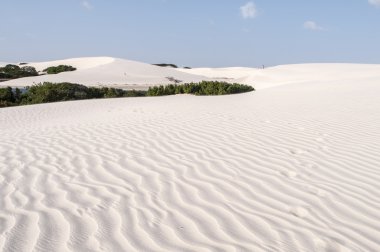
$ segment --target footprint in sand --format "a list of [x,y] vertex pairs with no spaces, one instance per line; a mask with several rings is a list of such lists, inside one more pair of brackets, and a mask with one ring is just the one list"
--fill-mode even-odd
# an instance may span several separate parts
[[291,149],[293,150],[289,150],[291,154],[296,155],[300,155],[305,154],[308,152],[300,149]]
[[282,171],[280,171],[280,174],[286,177],[290,178],[294,178],[298,175],[296,171],[286,170]]
[[306,208],[302,207],[298,207],[300,206],[291,208],[289,212],[293,215],[300,218],[304,218],[308,216],[309,212]]
[[84,210],[80,209],[75,210],[77,211],[77,213],[81,218],[84,214]]

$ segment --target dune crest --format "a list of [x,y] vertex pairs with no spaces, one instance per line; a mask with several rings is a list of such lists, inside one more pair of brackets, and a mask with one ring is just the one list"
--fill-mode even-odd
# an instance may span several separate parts
[[184,82],[198,82],[204,80],[210,80],[207,77],[181,72],[171,68],[166,68],[140,62],[122,59],[107,57],[90,57],[88,58],[77,58],[64,60],[36,63],[30,63],[26,66],[34,66],[39,72],[51,66],[64,65],[69,65],[78,69],[76,71],[59,73],[59,74],[30,77],[17,79],[4,82],[0,82],[0,86],[23,87],[45,82],[51,82],[55,83],[62,82],[68,82],[86,85],[87,86],[109,86],[123,88],[127,87],[146,88],[149,86],[161,84],[173,84],[172,79]]

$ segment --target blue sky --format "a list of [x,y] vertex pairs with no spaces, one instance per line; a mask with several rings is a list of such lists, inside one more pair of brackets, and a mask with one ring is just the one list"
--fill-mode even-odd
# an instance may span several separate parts
[[380,63],[380,0],[257,0],[251,1],[227,0],[36,0],[0,0],[0,61],[14,62],[27,61],[40,61],[87,56],[111,56],[141,61],[149,63],[174,63],[179,65],[196,67],[203,66],[217,67],[226,66],[249,66],[254,67],[264,65],[270,66],[282,64],[316,62]]

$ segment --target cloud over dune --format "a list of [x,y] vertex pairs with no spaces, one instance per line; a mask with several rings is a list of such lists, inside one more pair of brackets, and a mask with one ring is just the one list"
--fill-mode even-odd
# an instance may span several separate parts
[[252,19],[256,17],[257,15],[257,10],[255,4],[253,2],[249,2],[244,5],[240,7],[241,14],[244,19]]

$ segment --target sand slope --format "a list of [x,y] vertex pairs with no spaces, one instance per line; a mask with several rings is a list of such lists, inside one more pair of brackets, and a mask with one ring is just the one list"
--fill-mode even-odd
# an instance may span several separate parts
[[339,81],[377,77],[380,70],[380,65],[348,64],[310,64],[286,65],[271,67],[264,69],[241,67],[219,68],[199,68],[189,69],[164,67],[160,67],[149,64],[128,60],[109,57],[88,57],[44,62],[32,62],[25,65],[35,67],[37,71],[42,71],[48,67],[62,65],[71,65],[78,69],[72,72],[66,72],[54,75],[47,75],[17,79],[4,82],[0,82],[0,86],[23,87],[45,82],[68,82],[82,84],[88,86],[108,86],[120,88],[139,89],[145,89],[149,86],[163,84],[174,84],[167,77],[171,77],[184,83],[197,82],[204,80],[214,80],[251,85],[258,89],[268,88],[287,84],[309,82],[311,76],[314,81]]
[[311,78],[314,82],[321,81],[333,81],[360,80],[375,77],[375,78],[379,77],[380,69],[380,65],[350,64],[337,64],[332,63],[328,64],[306,64],[284,65],[266,68],[267,69],[247,68],[240,68],[236,67],[228,68],[206,68],[184,69],[177,69],[180,71],[192,74],[205,76],[210,78],[223,80],[245,84],[253,85],[256,89],[260,89],[278,86],[286,84],[290,84],[306,82],[310,82]]
[[278,67],[261,79],[294,80],[295,83],[239,95],[216,97],[173,96],[169,97],[92,100],[0,109],[0,251],[266,251],[318,251],[380,251],[380,128],[379,75],[378,66],[355,66],[351,65],[319,66],[319,74],[310,73],[310,65]]
[[72,72],[66,72],[54,75],[47,75],[32,77],[18,79],[0,83],[0,86],[23,87],[44,82],[68,82],[81,84],[89,86],[100,86],[131,87],[135,86],[137,87],[171,83],[167,77],[171,77],[184,82],[197,82],[208,79],[207,77],[181,72],[171,68],[164,68],[144,63],[121,59],[106,57],[91,57],[87,58],[77,58],[57,61],[29,63],[28,65],[35,67],[37,71],[41,71],[50,66],[66,65],[70,65],[78,69]]

